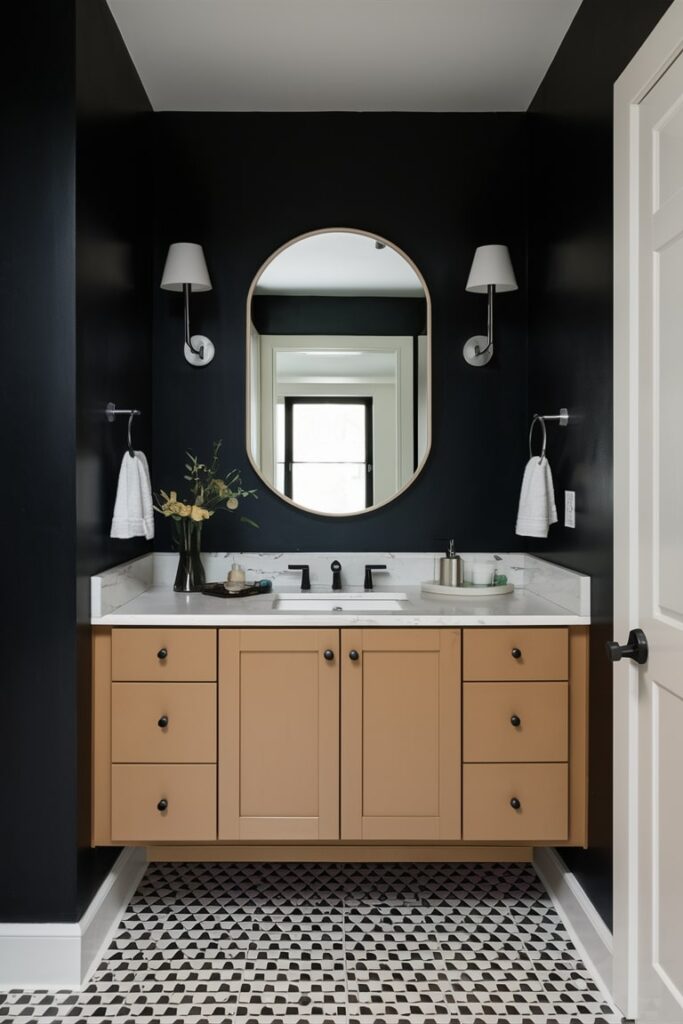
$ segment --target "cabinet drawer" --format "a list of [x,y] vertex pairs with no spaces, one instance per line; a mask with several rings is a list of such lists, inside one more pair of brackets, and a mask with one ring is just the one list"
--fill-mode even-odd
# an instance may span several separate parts
[[[164,841],[203,841],[216,839],[216,768],[212,765],[175,765],[115,764],[112,768],[112,838],[113,842]],[[166,801],[166,809],[159,809],[160,801]]]
[[467,762],[563,762],[568,760],[568,682],[471,682],[463,685],[463,760]]
[[568,630],[564,628],[502,628],[465,629],[463,641],[463,679],[499,681],[512,680],[568,680]]
[[170,628],[123,628],[112,630],[112,679],[125,681],[216,681],[217,644],[216,629]]
[[[463,767],[463,840],[517,841],[557,841],[566,839],[568,835],[568,764],[468,764]],[[512,800],[519,801],[519,809],[512,807]]]
[[211,763],[216,761],[216,683],[157,683],[115,682],[112,687],[112,762],[139,762]]

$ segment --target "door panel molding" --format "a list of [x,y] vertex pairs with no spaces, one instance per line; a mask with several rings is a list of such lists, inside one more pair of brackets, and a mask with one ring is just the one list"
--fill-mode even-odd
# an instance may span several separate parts
[[[675,104],[657,111],[654,93],[670,68],[673,73],[683,51],[683,0],[675,0],[616,83],[614,98],[614,507],[618,510],[614,525],[615,637],[626,637],[632,627],[644,628],[652,645],[650,669],[622,661],[614,668],[614,955],[613,998],[627,1018],[647,1017],[653,1024],[683,1022],[683,1010],[655,968],[652,939],[653,888],[651,866],[654,845],[652,807],[652,707],[650,673],[661,674],[655,667],[663,646],[653,634],[666,627],[653,615],[651,565],[641,566],[641,546],[657,539],[650,520],[654,485],[651,478],[652,360],[649,347],[653,329],[652,287],[656,273],[656,249],[665,239],[667,216],[681,208],[680,196],[669,190],[662,205],[652,174],[656,168],[652,153],[653,135]],[[645,590],[651,593],[646,608],[642,601]]]

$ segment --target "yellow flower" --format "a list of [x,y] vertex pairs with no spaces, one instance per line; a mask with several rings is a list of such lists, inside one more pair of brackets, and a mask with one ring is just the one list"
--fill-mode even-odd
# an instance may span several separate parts
[[238,508],[239,504],[237,497],[230,497],[226,503],[226,507],[230,510],[234,510]]
[[210,514],[208,510],[202,507],[197,505],[193,505],[190,513],[191,519],[195,522],[199,522],[210,517]]
[[172,508],[172,513],[178,515],[182,517],[186,517],[190,516],[191,512],[191,506],[185,504],[181,502],[175,502]]

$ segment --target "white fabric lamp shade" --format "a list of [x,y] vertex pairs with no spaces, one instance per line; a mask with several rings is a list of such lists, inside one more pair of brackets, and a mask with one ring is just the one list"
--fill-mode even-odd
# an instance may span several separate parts
[[466,288],[467,292],[486,293],[489,286],[494,285],[497,292],[507,292],[517,290],[518,286],[513,269],[508,246],[494,244],[481,246],[476,249]]
[[212,286],[205,259],[202,246],[195,243],[180,242],[171,244],[168,251],[161,282],[161,288],[169,291],[181,292],[185,284],[190,285],[192,292],[205,292],[211,290]]

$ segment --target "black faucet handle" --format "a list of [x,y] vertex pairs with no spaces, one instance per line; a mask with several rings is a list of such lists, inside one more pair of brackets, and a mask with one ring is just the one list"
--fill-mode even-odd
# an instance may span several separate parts
[[341,577],[341,573],[342,567],[340,562],[336,559],[331,562],[330,568],[333,574],[332,589],[335,590],[342,590]]
[[301,581],[301,591],[308,591],[311,589],[310,576],[310,568],[308,564],[289,564],[287,569],[294,570],[300,570],[302,574]]
[[372,574],[373,570],[386,570],[387,566],[384,564],[365,564],[364,590],[373,590],[373,579]]

